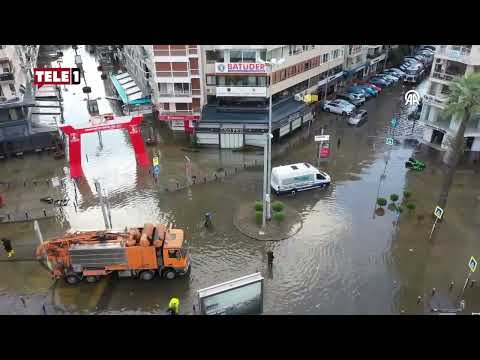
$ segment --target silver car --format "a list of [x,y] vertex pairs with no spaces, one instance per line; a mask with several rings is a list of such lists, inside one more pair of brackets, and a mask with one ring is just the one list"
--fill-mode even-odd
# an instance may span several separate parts
[[361,123],[362,123],[367,120],[368,116],[368,115],[367,111],[362,109],[355,113],[351,116],[348,119],[348,124],[353,125],[358,125]]

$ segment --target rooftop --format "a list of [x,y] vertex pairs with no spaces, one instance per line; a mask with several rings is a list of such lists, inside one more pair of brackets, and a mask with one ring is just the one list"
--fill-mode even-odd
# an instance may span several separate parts
[[[268,112],[239,111],[237,110],[227,111],[223,109],[219,112],[216,106],[206,105],[202,111],[202,122],[219,123],[247,123],[268,124]],[[283,119],[289,116],[302,111],[308,106],[304,103],[293,99],[293,97],[281,103],[273,106],[272,113],[272,123],[273,127]]]

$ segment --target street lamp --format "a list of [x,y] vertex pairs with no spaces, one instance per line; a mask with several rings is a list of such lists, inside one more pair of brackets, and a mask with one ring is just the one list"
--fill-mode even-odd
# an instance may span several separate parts
[[[266,220],[271,220],[271,209],[270,194],[271,172],[271,139],[273,138],[272,129],[272,93],[270,87],[269,94],[269,107],[268,126],[268,130],[265,149],[266,154],[264,157],[264,184],[263,205],[262,228],[265,228]],[[280,65],[285,62],[284,58],[279,59],[273,58],[269,61],[260,60],[260,62],[264,63],[270,67],[270,77],[271,79],[271,74],[274,67]],[[271,88],[271,81],[269,85]]]

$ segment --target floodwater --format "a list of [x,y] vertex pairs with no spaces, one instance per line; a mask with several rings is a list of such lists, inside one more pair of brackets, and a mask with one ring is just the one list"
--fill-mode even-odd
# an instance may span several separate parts
[[[397,112],[403,114],[407,110],[398,108],[402,93],[401,85],[388,89],[365,105],[369,113],[369,121],[358,127],[349,127],[341,117],[321,112],[310,129],[304,129],[274,145],[273,166],[306,161],[317,164],[317,149],[312,137],[322,128],[331,136],[331,159],[319,164],[333,179],[332,186],[326,190],[316,190],[280,198],[286,205],[299,211],[303,220],[303,228],[292,238],[278,242],[259,242],[241,235],[233,225],[232,216],[238,205],[260,199],[263,175],[261,167],[242,169],[236,174],[217,181],[193,185],[183,190],[165,192],[165,187],[175,188],[176,182],[185,182],[185,154],[191,159],[193,172],[200,178],[262,160],[262,151],[246,153],[205,149],[195,153],[183,152],[189,139],[173,135],[163,126],[146,117],[144,131],[152,131],[159,140],[157,145],[148,148],[150,155],[159,154],[161,169],[159,183],[155,183],[147,170],[138,167],[127,134],[120,130],[102,133],[103,148],[96,133],[82,137],[84,180],[78,186],[76,211],[73,205],[75,189],[68,176],[67,160],[51,160],[45,155],[35,155],[0,163],[1,172],[11,179],[19,177],[48,177],[56,179],[58,189],[72,200],[61,216],[39,221],[45,238],[67,231],[105,228],[93,182],[97,178],[107,190],[112,210],[112,226],[119,229],[152,221],[173,222],[185,231],[192,264],[191,275],[171,281],[156,279],[150,282],[112,277],[95,284],[81,284],[73,288],[60,281],[54,284],[46,270],[31,259],[36,242],[31,223],[0,225],[0,232],[14,241],[19,261],[13,262],[0,258],[0,280],[0,313],[42,313],[41,302],[48,304],[48,312],[163,314],[172,295],[181,299],[181,313],[191,313],[199,289],[258,271],[265,275],[264,314],[372,314],[427,313],[431,288],[453,303],[465,281],[467,258],[480,252],[477,236],[479,223],[480,189],[479,174],[461,169],[450,195],[445,220],[439,224],[431,242],[427,239],[433,222],[431,215],[441,179],[437,153],[422,148],[414,155],[427,163],[427,170],[418,174],[405,168],[404,163],[417,149],[403,142],[407,138],[419,138],[423,128],[401,117],[394,135],[400,142],[390,149],[385,143],[385,137],[390,135],[390,119]],[[98,97],[106,109],[119,113],[119,106],[103,97],[111,93],[109,81],[101,81],[94,57],[81,46],[78,51],[83,60],[88,85],[92,88],[91,98]],[[391,193],[402,194],[406,188],[413,192],[412,200],[418,207],[413,213],[404,212],[400,217],[385,208],[385,216],[374,215],[376,196],[388,198]],[[76,124],[88,121],[85,98],[80,85],[63,91],[66,123]],[[478,311],[480,297],[475,288],[467,288],[465,295],[467,311]],[[214,226],[210,229],[203,228],[203,213],[212,211]],[[74,51],[64,47],[64,66],[73,65]],[[266,250],[273,250],[275,258],[272,272],[267,269]],[[27,308],[20,303],[18,293],[27,299]],[[451,292],[447,288],[452,280],[455,284]],[[425,299],[417,304],[418,295]]]

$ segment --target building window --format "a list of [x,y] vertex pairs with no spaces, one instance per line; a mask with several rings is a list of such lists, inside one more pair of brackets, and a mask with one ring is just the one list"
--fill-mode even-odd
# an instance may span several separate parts
[[339,55],[339,50],[337,49],[338,50],[334,50],[333,53],[333,57],[334,59],[338,57]]
[[259,56],[259,60],[260,59],[264,61],[266,61],[266,54],[267,54],[266,50],[259,50],[258,52]]
[[235,63],[242,62],[242,51],[235,50],[231,50],[230,53],[230,61],[231,63]]
[[329,54],[327,53],[328,54],[323,54],[322,61],[322,63],[324,63],[328,62],[329,58]]
[[254,50],[250,51],[243,51],[242,54],[242,61],[244,62],[248,62],[252,63],[256,62],[256,51]]
[[176,103],[175,106],[177,111],[186,111],[191,110],[191,103]]
[[176,94],[188,94],[190,91],[190,84],[188,83],[175,83],[174,86],[174,90]]
[[256,85],[256,77],[254,76],[249,76],[248,79],[248,86],[255,87]]
[[267,78],[265,77],[257,77],[257,85],[260,87],[265,87],[267,84]]
[[217,77],[213,76],[208,75],[206,78],[206,81],[207,85],[213,86],[216,85],[216,78]]
[[173,89],[172,88],[172,84],[170,83],[158,83],[158,86],[160,94],[171,94]]
[[209,63],[214,63],[216,60],[216,56],[215,51],[211,50],[207,50],[206,53],[206,62]]
[[225,76],[218,76],[217,79],[217,85],[220,86],[225,86]]
[[9,109],[10,119],[13,121],[18,120],[18,115],[15,108],[11,109]]

